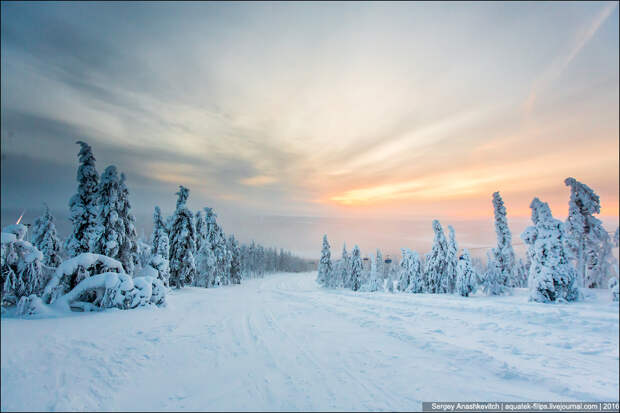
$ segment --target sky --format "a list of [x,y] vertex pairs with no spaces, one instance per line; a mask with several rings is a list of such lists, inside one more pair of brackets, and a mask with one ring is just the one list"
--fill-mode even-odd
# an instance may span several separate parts
[[535,195],[548,202],[555,216],[563,220],[568,210],[568,188],[562,183],[569,175],[589,185],[601,196],[601,218],[612,232],[619,223],[619,51],[618,2],[326,3],[319,2],[267,3],[162,3],[36,3],[2,2],[1,75],[2,226],[25,208],[33,216],[46,201],[67,226],[68,200],[76,189],[77,139],[92,145],[100,174],[111,163],[126,174],[138,222],[148,233],[154,204],[171,214],[178,185],[190,187],[190,208],[214,207],[226,230],[272,245],[287,247],[306,255],[319,254],[321,232],[333,233],[333,244],[358,243],[366,249],[381,247],[397,251],[400,246],[429,247],[432,239],[431,219],[454,225],[465,246],[490,245],[493,241],[491,193],[501,191],[515,235],[528,224],[530,202]]

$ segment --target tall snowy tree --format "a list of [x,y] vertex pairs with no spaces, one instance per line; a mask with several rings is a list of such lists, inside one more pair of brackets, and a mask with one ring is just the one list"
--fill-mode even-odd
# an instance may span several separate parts
[[508,225],[505,206],[499,192],[494,192],[492,201],[494,209],[495,227],[497,238],[497,247],[493,249],[495,256],[495,260],[498,266],[501,275],[500,280],[502,284],[508,287],[515,286],[514,274],[516,261],[513,247],[512,246],[512,236]]
[[456,287],[456,292],[462,296],[467,297],[476,290],[478,276],[475,273],[468,250],[464,249],[459,259],[457,267]]
[[381,251],[377,248],[376,254],[376,258],[375,262],[376,268],[376,272],[379,279],[383,280],[385,273],[385,266],[383,257]]
[[425,288],[424,272],[422,266],[418,253],[414,251],[409,251],[409,262],[408,266],[409,276],[409,285],[406,291],[412,293],[420,293],[424,292]]
[[434,240],[431,252],[427,256],[425,264],[425,277],[427,284],[426,291],[430,293],[437,293],[444,292],[442,289],[442,279],[446,273],[447,265],[448,244],[444,234],[442,226],[438,220],[433,220],[433,229],[435,233]]
[[119,259],[121,245],[123,244],[125,235],[125,227],[119,211],[120,201],[119,180],[116,167],[113,165],[107,167],[102,175],[98,190],[98,207],[96,236],[93,240],[93,253],[104,255],[115,259]]
[[575,261],[578,276],[582,286],[592,288],[604,288],[607,277],[612,275],[615,258],[612,256],[610,247],[611,241],[609,235],[602,226],[602,222],[593,215],[600,213],[600,200],[598,195],[588,186],[570,177],[565,179],[565,185],[570,187],[569,214],[565,223],[566,241],[571,259]]
[[[212,208],[205,207],[206,238],[212,249],[215,260],[215,267],[212,271],[212,278],[210,279],[209,286],[221,285],[227,282],[228,275],[226,271],[227,263],[226,241],[223,232],[216,220],[217,215]],[[252,249],[255,253],[256,246]],[[252,266],[255,267],[255,261]]]
[[45,203],[45,212],[35,220],[33,228],[33,244],[43,255],[43,259],[42,263],[47,266],[53,267],[57,267],[61,262],[60,252],[61,242],[57,235],[54,219],[48,207]]
[[481,284],[483,291],[486,295],[502,295],[506,290],[504,275],[502,274],[500,265],[496,258],[498,256],[494,248],[493,251],[487,251],[487,267],[485,272],[482,277]]
[[330,247],[326,233],[323,237],[321,255],[318,267],[317,280],[318,284],[323,287],[328,287],[331,281],[333,269],[332,268],[331,256]]
[[397,290],[402,292],[406,291],[409,287],[411,281],[410,280],[413,271],[412,264],[412,251],[406,248],[401,248],[401,256],[400,266],[399,279],[397,283]]
[[339,282],[339,286],[346,288],[351,288],[350,279],[350,258],[346,249],[346,243],[343,244],[341,263],[340,267]]
[[352,252],[351,260],[350,281],[349,283],[353,291],[358,291],[361,286],[362,268],[363,266],[359,248],[356,244]]
[[80,164],[77,171],[77,178],[78,184],[77,193],[69,200],[70,214],[70,219],[73,227],[72,232],[66,242],[65,248],[69,256],[73,257],[85,252],[91,251],[91,240],[96,237],[97,196],[99,177],[95,167],[95,158],[89,145],[81,141],[76,141],[81,147],[78,155]]
[[374,292],[382,289],[383,281],[383,260],[381,252],[377,248],[377,254],[375,258],[371,260],[371,267],[368,279],[363,287],[363,291]]
[[192,213],[186,206],[187,199],[189,195],[189,189],[181,185],[179,191],[177,192],[178,198],[175,211],[173,215],[172,223],[170,231],[170,283],[177,288],[181,288],[187,284],[191,284],[196,273],[194,256],[195,246],[195,230]]
[[574,268],[570,265],[568,254],[565,248],[565,236],[563,223],[552,216],[551,211],[547,203],[542,203],[536,197],[530,206],[533,210],[532,217],[536,224],[532,227],[528,227],[522,236],[523,241],[531,245],[531,264],[528,284],[530,289],[530,300],[541,302],[568,301],[576,301],[579,297],[579,291],[577,287],[577,274]]
[[169,239],[165,224],[162,218],[161,211],[159,206],[155,206],[153,218],[152,246],[152,253],[159,255],[167,260],[169,257]]
[[448,226],[449,234],[448,247],[446,253],[446,266],[445,273],[442,279],[442,283],[441,290],[446,293],[453,293],[455,289],[455,283],[457,274],[458,256],[458,248],[453,227],[450,225]]
[[228,250],[231,254],[230,274],[231,284],[241,284],[241,255],[239,245],[233,234],[231,234],[228,239]]
[[124,227],[125,231],[120,249],[119,259],[128,274],[133,275],[135,266],[138,264],[139,258],[137,239],[136,220],[132,210],[131,204],[129,198],[129,191],[125,182],[126,178],[125,174],[121,172],[119,186],[119,207],[118,211]]

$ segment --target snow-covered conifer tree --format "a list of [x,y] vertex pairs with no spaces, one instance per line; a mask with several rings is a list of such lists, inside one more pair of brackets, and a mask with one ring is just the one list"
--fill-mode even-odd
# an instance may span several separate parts
[[93,240],[92,248],[94,253],[104,255],[115,259],[119,259],[121,246],[124,241],[125,233],[124,223],[120,215],[119,210],[120,203],[119,196],[119,180],[116,167],[113,165],[107,167],[101,177],[98,190],[98,204],[97,227],[96,236]]
[[177,191],[178,198],[175,213],[174,211],[170,233],[170,285],[180,289],[187,284],[191,284],[195,275],[195,262],[193,253],[195,250],[195,230],[192,213],[186,206],[187,199],[189,195],[189,189],[181,185],[178,193]]
[[228,250],[231,254],[230,273],[231,284],[241,284],[241,254],[238,242],[231,233],[228,240]]
[[377,249],[377,255],[374,259],[371,257],[372,260],[370,273],[367,282],[363,287],[363,291],[374,292],[382,289],[383,281],[383,277],[382,273],[383,269],[383,259],[380,250]]
[[570,187],[569,214],[565,223],[566,239],[570,259],[574,260],[581,285],[590,288],[604,288],[607,277],[612,275],[615,259],[611,253],[609,234],[604,229],[600,220],[593,215],[600,213],[600,198],[590,187],[570,177],[565,179],[565,185]]
[[350,279],[349,283],[353,291],[357,291],[361,288],[362,266],[363,266],[359,248],[356,244],[352,252],[351,261]]
[[424,292],[425,288],[424,272],[422,266],[418,253],[414,251],[409,251],[409,286],[406,291],[412,293],[420,293]]
[[494,192],[492,201],[494,206],[495,226],[497,237],[497,247],[493,250],[496,255],[495,260],[499,268],[501,275],[500,281],[507,287],[516,286],[514,278],[515,265],[516,263],[515,256],[511,241],[512,236],[508,225],[505,206],[499,192]]
[[409,249],[405,248],[401,248],[401,255],[400,266],[399,279],[397,285],[397,290],[403,292],[409,288],[411,275],[413,270],[412,265],[412,261],[411,257],[412,253]]
[[168,260],[169,256],[169,239],[165,224],[164,224],[159,206],[155,206],[153,218],[152,246],[152,251],[153,255],[157,254],[158,255],[167,260]]
[[614,243],[615,247],[619,247],[620,245],[620,227],[617,227],[617,228],[614,234]]
[[464,249],[458,263],[457,268],[456,288],[456,292],[462,296],[467,297],[476,290],[478,276],[475,273],[468,250]]
[[441,291],[448,293],[453,293],[455,289],[455,285],[457,272],[458,258],[458,248],[453,227],[449,224],[448,228],[450,236],[449,235],[448,247],[446,253],[446,266],[445,273],[442,279],[442,284]]
[[381,251],[377,248],[376,254],[376,258],[375,262],[376,268],[377,277],[382,281],[385,275],[385,266],[383,257]]
[[437,293],[446,292],[442,290],[442,279],[446,273],[447,263],[447,255],[448,245],[441,225],[438,220],[433,220],[433,229],[435,233],[434,240],[431,252],[427,256],[425,264],[425,279],[427,283],[426,291],[430,293]]
[[501,268],[496,258],[498,256],[494,248],[492,251],[487,251],[487,267],[485,272],[482,276],[481,284],[483,291],[486,295],[501,295],[506,291],[506,287],[504,283],[504,277],[501,271]]
[[325,234],[323,238],[321,255],[318,267],[317,281],[320,286],[325,287],[331,286],[330,285],[333,271],[332,267],[330,247],[326,234]]
[[340,267],[339,282],[339,287],[351,288],[350,279],[350,258],[346,249],[346,243],[343,244],[341,263]]
[[565,236],[563,223],[552,216],[549,206],[535,198],[530,206],[533,210],[532,217],[536,224],[532,227],[528,227],[522,236],[523,241],[531,245],[531,264],[528,284],[530,289],[530,300],[541,302],[566,301],[576,301],[579,297],[579,291],[577,287],[577,275],[575,269],[570,265],[567,252],[565,248]]
[[119,253],[119,259],[128,274],[133,275],[135,266],[138,264],[138,248],[137,239],[136,220],[131,208],[131,204],[129,200],[129,191],[125,182],[126,180],[125,174],[121,172],[119,186],[119,215],[122,220],[125,231]]
[[61,262],[60,252],[61,242],[57,235],[54,219],[46,203],[44,214],[35,220],[34,228],[33,244],[43,255],[43,259],[42,263],[47,266],[53,267],[57,267]]
[[69,202],[70,210],[70,218],[73,227],[72,232],[66,242],[66,250],[69,256],[73,257],[85,252],[91,251],[91,240],[96,237],[97,196],[99,177],[95,167],[95,157],[93,156],[91,146],[81,141],[77,141],[81,148],[78,155],[80,164],[78,168],[77,175],[78,186],[76,194],[72,196]]
[[611,277],[608,282],[608,287],[611,291],[612,300],[615,301],[619,301],[619,283],[617,278],[615,277]]

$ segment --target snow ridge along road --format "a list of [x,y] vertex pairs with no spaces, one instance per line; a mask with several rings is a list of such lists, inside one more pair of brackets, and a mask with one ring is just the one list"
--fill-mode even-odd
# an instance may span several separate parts
[[25,320],[3,317],[1,323],[1,410],[231,410],[420,410],[422,401],[510,401],[533,400],[573,401],[617,400],[619,388],[618,303],[611,302],[606,291],[595,291],[585,302],[553,305],[528,302],[524,290],[513,296],[464,298],[448,295],[360,293],[344,290],[323,290],[314,283],[316,273],[298,274],[279,274],[256,280],[244,280],[243,285],[216,289],[187,288],[170,295],[167,309],[144,309],[85,314],[77,313],[58,318]]

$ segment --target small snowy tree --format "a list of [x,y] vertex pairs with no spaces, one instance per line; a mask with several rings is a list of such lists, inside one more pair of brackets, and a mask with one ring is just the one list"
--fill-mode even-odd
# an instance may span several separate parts
[[[22,297],[27,297],[33,294],[41,296],[47,280],[42,267],[43,254],[35,247],[30,243],[16,237],[5,238],[3,233],[2,246],[2,262],[0,268],[0,272],[2,276],[1,293],[1,305],[5,306],[17,304]],[[27,229],[24,225],[22,229]]]
[[323,287],[328,287],[330,283],[332,276],[333,269],[332,268],[331,256],[330,247],[326,234],[323,237],[321,255],[318,268],[317,279],[318,284]]
[[339,287],[351,288],[350,279],[350,258],[346,249],[346,243],[343,245],[341,263],[340,267],[339,282]]
[[385,275],[385,266],[383,257],[381,251],[377,248],[376,255],[376,259],[375,261],[377,277],[382,281]]
[[153,218],[152,246],[152,251],[154,255],[156,254],[167,260],[169,257],[169,237],[166,228],[165,224],[164,224],[159,206],[155,206]]
[[121,246],[124,241],[125,233],[124,223],[119,213],[119,182],[116,167],[112,165],[107,167],[101,177],[98,192],[98,208],[96,237],[94,238],[92,248],[94,253],[104,255],[115,259],[119,259]]
[[468,250],[464,249],[459,259],[457,267],[456,288],[456,292],[462,296],[466,297],[475,292],[477,284],[477,279],[478,277],[475,273]]
[[420,293],[424,292],[425,288],[424,272],[422,266],[420,258],[417,252],[413,251],[409,251],[409,258],[410,262],[409,265],[409,285],[406,291],[410,293]]
[[442,279],[441,291],[448,293],[453,293],[455,289],[455,283],[457,274],[458,256],[458,248],[453,227],[449,224],[448,228],[450,236],[447,246],[448,246],[446,253],[446,266],[445,273]]
[[500,295],[505,292],[504,275],[502,274],[500,265],[497,260],[497,253],[494,248],[493,251],[487,251],[487,269],[482,277],[481,284],[483,291],[486,295]]
[[412,275],[413,270],[412,265],[412,254],[411,250],[402,247],[401,252],[402,257],[400,263],[400,270],[399,279],[397,285],[397,290],[402,292],[406,291],[409,287],[411,282],[410,280]]
[[576,281],[577,277],[575,269],[570,265],[565,247],[566,243],[563,222],[553,218],[551,211],[547,203],[542,203],[536,197],[530,206],[534,210],[532,216],[536,223],[533,227],[528,227],[522,236],[524,242],[529,243],[532,249],[531,256],[532,261],[528,283],[530,290],[530,300],[539,302],[572,301],[579,299],[579,292]]
[[231,284],[241,284],[241,254],[238,242],[232,234],[231,234],[228,240],[228,250],[231,254],[230,274]]
[[371,265],[370,273],[367,281],[363,288],[364,291],[375,292],[382,289],[383,279],[383,274],[382,276],[383,268],[383,260],[381,252],[377,248],[377,253],[376,257],[372,260]]
[[615,277],[611,277],[608,282],[608,287],[611,291],[612,300],[615,301],[619,301],[619,283],[617,278]]
[[600,200],[598,195],[588,186],[570,177],[565,179],[565,185],[570,187],[569,214],[565,223],[566,241],[570,258],[575,261],[578,276],[582,286],[590,288],[600,288],[604,286],[606,278],[613,272],[615,259],[611,252],[609,234],[605,231],[600,220],[593,215],[600,213]]
[[81,253],[91,251],[91,239],[96,235],[97,199],[99,176],[95,168],[95,160],[90,146],[82,141],[77,141],[81,148],[78,155],[80,164],[78,168],[77,175],[78,186],[76,194],[71,198],[69,203],[70,209],[70,218],[73,227],[72,232],[66,243],[66,250],[71,258]]
[[60,252],[61,242],[57,235],[54,219],[50,212],[49,208],[46,203],[44,214],[35,220],[33,231],[34,232],[33,241],[34,246],[43,254],[43,259],[42,263],[47,266],[56,267],[61,264]]
[[193,252],[195,251],[195,230],[192,213],[186,206],[187,199],[189,195],[189,189],[181,185],[177,193],[178,197],[175,213],[174,211],[170,233],[170,283],[177,288],[181,288],[187,284],[191,284],[195,275],[195,264]]
[[362,261],[359,248],[356,244],[352,252],[351,260],[350,281],[349,283],[353,291],[357,291],[361,288],[362,266]]
[[441,225],[438,220],[433,220],[433,228],[435,235],[431,252],[427,256],[425,264],[425,276],[427,284],[426,291],[430,293],[437,293],[446,292],[442,290],[442,279],[446,273],[447,263],[447,255],[448,245]]
[[119,186],[119,204],[118,211],[120,219],[123,221],[124,232],[119,253],[119,258],[128,275],[134,274],[134,269],[139,261],[139,254],[137,240],[136,220],[132,210],[129,198],[129,191],[125,183],[126,179],[125,174],[121,172]]
[[508,225],[505,206],[499,192],[494,192],[492,201],[494,206],[495,226],[497,237],[497,247],[493,249],[495,256],[494,260],[496,261],[501,275],[500,280],[503,285],[509,287],[516,286],[514,278],[515,264],[515,256],[512,244],[512,236]]

